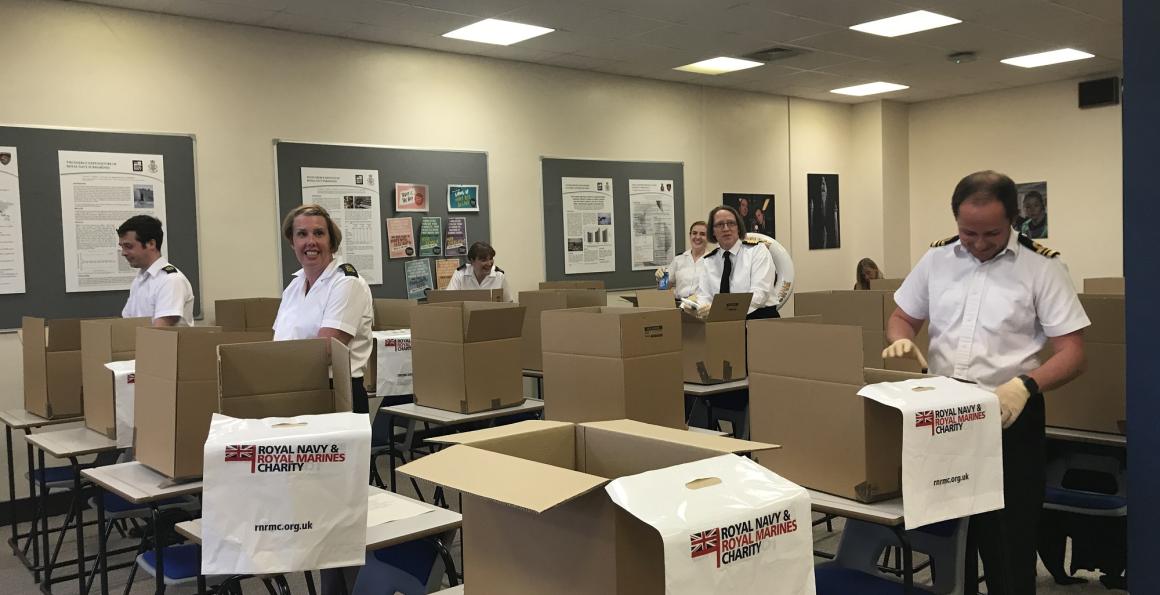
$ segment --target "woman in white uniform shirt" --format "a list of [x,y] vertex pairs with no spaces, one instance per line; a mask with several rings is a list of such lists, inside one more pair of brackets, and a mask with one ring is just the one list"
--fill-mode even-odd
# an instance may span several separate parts
[[468,263],[460,266],[450,280],[447,289],[452,290],[501,289],[503,302],[513,302],[504,271],[494,265],[495,251],[491,245],[485,242],[477,241],[470,246],[467,256]]
[[303,205],[292,210],[285,218],[282,225],[283,236],[291,243],[294,253],[302,267],[285,290],[274,325],[274,341],[317,338],[335,338],[350,348],[353,407],[355,412],[368,413],[367,391],[362,381],[372,348],[372,298],[368,285],[351,265],[338,262],[333,256],[342,242],[342,234],[325,209],[318,205]]
[[701,258],[705,253],[708,245],[707,238],[707,225],[705,221],[696,221],[689,227],[689,249],[676,257],[668,268],[670,285],[676,298],[687,298],[697,292],[702,265]]

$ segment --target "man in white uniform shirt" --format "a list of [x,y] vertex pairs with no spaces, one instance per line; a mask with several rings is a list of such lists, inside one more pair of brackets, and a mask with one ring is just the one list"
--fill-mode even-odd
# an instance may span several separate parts
[[747,232],[742,218],[736,209],[729,206],[717,206],[709,212],[709,241],[717,243],[718,247],[704,256],[697,297],[700,312],[706,312],[714,296],[720,293],[752,293],[752,299],[746,319],[778,318],[777,299],[773,291],[775,268],[772,257],[767,247],[763,243],[743,239]]
[[[990,595],[1034,594],[1036,589],[1036,528],[1045,490],[1045,407],[1043,393],[1063,385],[1083,372],[1085,364],[1083,329],[1091,324],[1077,297],[1070,275],[1056,253],[1013,231],[1012,225],[1018,214],[1016,184],[1004,174],[984,170],[961,179],[950,201],[960,235],[934,243],[894,295],[898,306],[888,322],[887,337],[892,342],[883,356],[921,358],[912,340],[926,319],[930,325],[930,373],[976,383],[999,396],[1002,432],[1005,509],[973,516],[970,529],[982,557]],[[1049,343],[1054,355],[1040,362],[1039,353]]]
[[512,297],[503,270],[494,265],[495,251],[490,244],[480,241],[476,241],[470,247],[467,255],[468,263],[459,267],[451,278],[447,287],[448,290],[502,289],[502,301],[511,303]]
[[144,317],[152,318],[152,326],[192,326],[194,297],[191,285],[187,278],[161,254],[164,235],[161,221],[145,214],[129,218],[117,230],[121,253],[130,266],[140,270],[130,285],[129,297],[122,313],[123,318]]

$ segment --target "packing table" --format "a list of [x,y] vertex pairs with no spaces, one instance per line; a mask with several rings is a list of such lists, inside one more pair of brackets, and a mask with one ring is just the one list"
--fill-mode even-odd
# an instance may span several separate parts
[[1126,446],[1127,438],[1123,435],[1095,432],[1054,427],[1046,427],[1046,437],[1049,439],[1062,440],[1100,445],[1105,446]]
[[913,554],[910,542],[905,530],[902,498],[897,498],[875,503],[863,503],[813,490],[809,490],[812,509],[816,512],[864,521],[889,528],[894,532],[898,539],[902,552],[902,566],[903,592],[909,594],[915,592],[913,585]]
[[[697,403],[703,404],[710,427],[714,424],[714,411],[711,397],[731,393],[739,394],[744,393],[747,403],[749,381],[747,377],[742,379],[714,384],[704,384],[684,383],[683,394],[694,399],[693,409]],[[748,406],[747,404],[739,424],[738,420],[730,420],[734,423],[733,438],[748,438]],[[692,408],[689,413],[691,418]]]

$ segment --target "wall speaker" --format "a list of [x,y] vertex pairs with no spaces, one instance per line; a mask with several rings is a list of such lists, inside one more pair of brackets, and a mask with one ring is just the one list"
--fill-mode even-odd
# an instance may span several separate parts
[[1120,104],[1121,81],[1120,77],[1110,77],[1102,79],[1085,81],[1078,83],[1078,106],[1082,109]]

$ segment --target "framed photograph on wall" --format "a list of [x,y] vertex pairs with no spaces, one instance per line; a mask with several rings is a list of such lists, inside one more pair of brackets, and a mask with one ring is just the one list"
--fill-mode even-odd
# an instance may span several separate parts
[[1046,181],[1017,184],[1019,214],[1014,225],[1015,230],[1033,239],[1048,239],[1047,185]]
[[838,174],[807,174],[809,242],[809,250],[826,249],[836,249],[841,247],[840,236],[840,215]]
[[775,239],[775,194],[723,193],[723,204],[737,209],[748,231],[762,234]]
[[395,183],[395,206],[396,212],[429,212],[428,197],[428,185],[404,183]]
[[447,194],[447,207],[449,212],[479,212],[479,185],[469,185],[449,184]]

